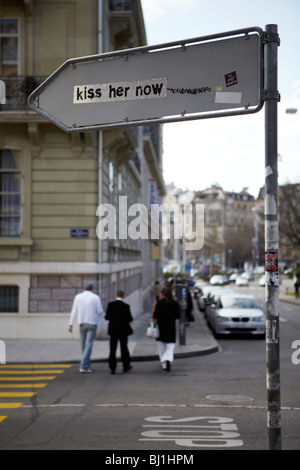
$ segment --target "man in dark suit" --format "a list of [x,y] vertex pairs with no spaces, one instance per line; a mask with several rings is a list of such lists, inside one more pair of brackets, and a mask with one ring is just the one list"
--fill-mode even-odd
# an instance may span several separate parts
[[118,341],[120,341],[121,357],[123,365],[123,371],[127,372],[132,369],[130,362],[130,355],[127,344],[128,342],[128,336],[134,333],[129,323],[133,321],[130,309],[130,306],[124,302],[124,291],[118,291],[114,302],[110,302],[108,305],[105,319],[109,321],[108,330],[108,334],[110,337],[110,345],[109,366],[112,374],[115,374],[117,364],[116,357],[116,352]]

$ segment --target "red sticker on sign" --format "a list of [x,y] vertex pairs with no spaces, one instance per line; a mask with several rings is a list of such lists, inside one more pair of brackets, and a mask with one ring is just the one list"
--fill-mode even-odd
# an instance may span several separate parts
[[237,72],[235,71],[232,72],[225,75],[225,83],[226,87],[230,87],[238,84]]

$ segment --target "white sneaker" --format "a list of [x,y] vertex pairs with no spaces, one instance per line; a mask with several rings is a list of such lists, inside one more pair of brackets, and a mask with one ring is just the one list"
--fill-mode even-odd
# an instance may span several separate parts
[[84,374],[85,373],[92,373],[92,370],[90,369],[79,369],[79,372]]

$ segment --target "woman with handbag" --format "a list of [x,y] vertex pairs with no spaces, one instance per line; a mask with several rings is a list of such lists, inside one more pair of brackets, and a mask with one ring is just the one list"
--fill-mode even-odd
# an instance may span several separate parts
[[157,340],[159,357],[162,368],[168,372],[171,370],[171,365],[174,360],[174,352],[176,341],[176,319],[180,319],[180,310],[178,302],[173,299],[172,290],[169,288],[163,288],[161,299],[155,305],[152,317],[153,317],[153,321],[157,322],[159,334]]

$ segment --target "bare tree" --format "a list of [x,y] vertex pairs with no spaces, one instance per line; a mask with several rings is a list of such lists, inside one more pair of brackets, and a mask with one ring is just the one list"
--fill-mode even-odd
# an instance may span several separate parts
[[246,261],[252,260],[253,254],[253,244],[254,230],[253,225],[248,221],[237,228],[227,225],[225,233],[225,249],[231,253],[230,260],[232,268],[241,268]]
[[300,248],[300,184],[289,184],[279,187],[279,231],[281,235],[280,240],[280,244],[290,249],[296,250],[299,256]]

